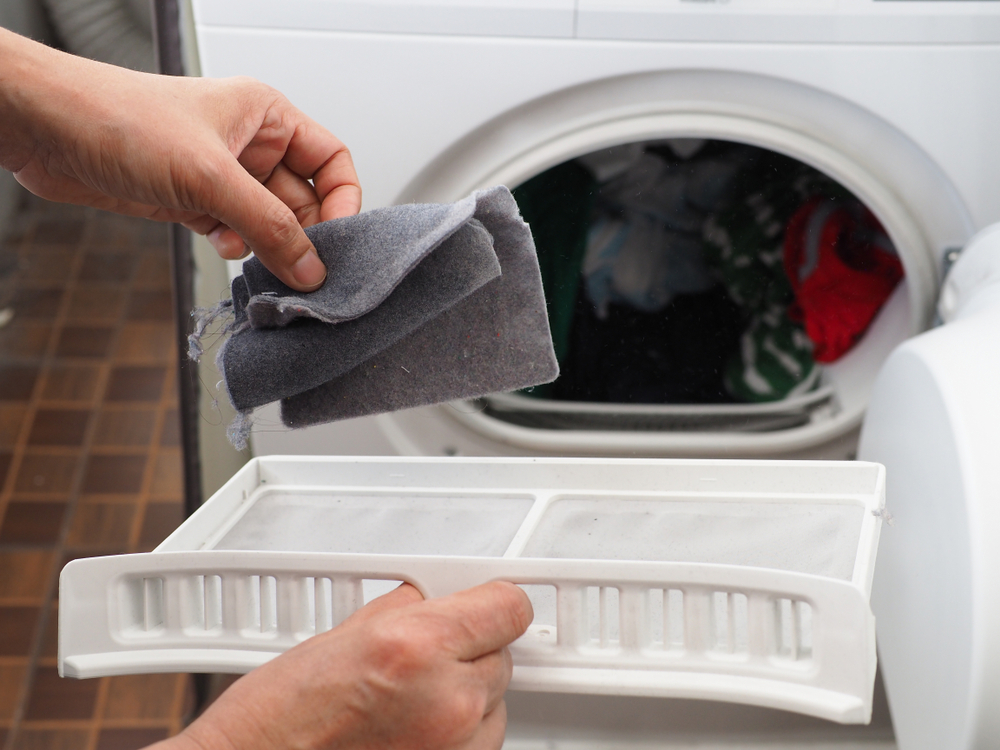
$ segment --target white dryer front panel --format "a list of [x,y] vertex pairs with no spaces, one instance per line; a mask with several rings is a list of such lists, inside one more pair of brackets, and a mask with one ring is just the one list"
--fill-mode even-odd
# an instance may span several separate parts
[[[962,246],[977,228],[1000,219],[1000,194],[991,188],[1000,168],[1000,145],[990,124],[1000,119],[1000,77],[1000,44],[826,43],[700,43],[323,31],[265,27],[253,7],[227,16],[213,1],[201,0],[199,43],[204,73],[211,75],[251,74],[275,86],[349,144],[363,183],[366,209],[402,201],[452,201],[481,186],[503,181],[511,186],[563,160],[612,144],[652,137],[699,135],[740,140],[787,153],[836,177],[866,201],[884,223],[901,253],[907,273],[908,336],[929,325],[944,249]],[[735,445],[706,436],[704,447],[694,440],[686,455],[799,455],[847,435],[859,422],[871,381],[867,376],[837,429]],[[452,445],[461,452],[595,452],[595,447],[542,445],[520,440],[498,450],[496,438],[458,429],[446,413],[444,431],[456,437],[417,450],[436,454]],[[632,441],[618,451],[679,456],[678,448],[644,447]],[[407,429],[387,425],[396,451],[409,453]],[[849,446],[807,455],[850,455]],[[984,21],[973,35],[976,41],[991,26]],[[878,5],[935,7],[936,3]],[[888,348],[871,363],[876,370]]]

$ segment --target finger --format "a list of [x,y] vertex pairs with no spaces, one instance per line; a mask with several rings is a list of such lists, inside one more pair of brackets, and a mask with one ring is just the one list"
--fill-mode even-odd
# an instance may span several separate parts
[[361,189],[350,152],[343,143],[327,130],[288,104],[293,110],[299,121],[289,142],[283,160],[290,170],[307,180],[312,180],[322,206],[321,217],[322,221],[357,214],[361,206]]
[[487,698],[484,713],[488,713],[496,708],[502,700],[511,678],[513,666],[509,649],[505,647],[466,663],[474,675],[474,679],[487,690]]
[[499,750],[503,746],[507,720],[506,704],[502,700],[494,710],[484,716],[483,720],[477,728],[472,737],[462,745],[462,750]]
[[214,230],[223,225],[216,218],[203,214],[188,221],[182,222],[185,227],[194,232],[200,235],[207,236]]
[[242,237],[232,229],[220,223],[210,232],[206,236],[219,256],[225,260],[238,260],[247,256],[250,252]]
[[314,177],[317,193],[322,199],[321,217],[324,221],[356,214],[360,211],[362,203],[362,191],[359,185],[350,153],[345,150],[332,158]]
[[183,221],[182,225],[193,232],[205,236],[221,258],[225,260],[241,260],[249,255],[250,250],[241,237],[233,230],[212,217],[207,215],[202,215],[191,221]]
[[310,226],[320,222],[320,202],[314,188],[310,183],[283,164],[279,163],[272,171],[271,175],[264,183],[265,187],[291,209],[300,225],[304,227]]
[[221,258],[225,260],[241,260],[249,255],[250,250],[239,234],[216,219],[208,215],[203,214],[190,221],[181,222],[183,226],[195,233],[205,236]]
[[440,615],[456,629],[452,642],[458,658],[464,660],[472,660],[504,647],[524,633],[533,617],[531,604],[523,590],[513,584],[505,582],[492,582],[445,597],[429,600],[424,606]]
[[209,205],[204,209],[238,234],[266,267],[287,285],[300,291],[311,291],[320,287],[325,279],[326,270],[291,209],[287,206],[242,168],[231,154],[224,152],[215,166],[216,170],[214,190],[209,194]]
[[423,601],[423,597],[415,587],[407,583],[403,583],[393,590],[375,599],[351,615],[347,621],[355,624],[362,623],[381,613],[400,608]]

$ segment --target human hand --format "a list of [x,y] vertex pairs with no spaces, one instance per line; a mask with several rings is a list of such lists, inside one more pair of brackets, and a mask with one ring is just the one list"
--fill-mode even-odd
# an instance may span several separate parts
[[326,271],[301,227],[359,212],[361,191],[348,149],[334,136],[290,104],[280,92],[250,78],[202,79],[150,75],[67,55],[0,29],[0,151],[0,165],[12,171],[24,187],[44,198],[163,221],[176,221],[208,237],[222,258],[238,259],[251,249],[274,274],[292,288],[307,292],[322,285]]
[[506,709],[502,699],[513,668],[506,646],[525,631],[532,618],[531,605],[523,591],[513,584],[494,582],[449,596],[425,601],[414,588],[406,584],[367,605],[335,629],[308,640],[235,682],[198,720],[170,742],[202,750],[262,750],[274,748],[375,750],[500,749],[506,724]]

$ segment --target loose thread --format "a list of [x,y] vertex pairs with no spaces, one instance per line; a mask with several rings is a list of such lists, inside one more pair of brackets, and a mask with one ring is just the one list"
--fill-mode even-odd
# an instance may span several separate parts
[[202,344],[202,340],[209,326],[213,324],[218,318],[231,313],[233,306],[233,299],[224,299],[212,307],[204,308],[196,308],[191,314],[195,321],[193,330],[188,339],[188,357],[192,360],[198,362],[204,353],[204,348]]
[[238,412],[227,429],[227,437],[235,449],[239,450],[244,450],[248,446],[249,440],[253,425],[252,410]]
[[871,511],[874,516],[882,519],[887,525],[892,526],[894,525],[894,517],[886,508],[882,508]]

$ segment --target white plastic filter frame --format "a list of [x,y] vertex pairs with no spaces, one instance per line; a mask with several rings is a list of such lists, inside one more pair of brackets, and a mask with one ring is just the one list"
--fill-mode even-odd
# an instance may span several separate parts
[[[61,573],[59,663],[61,675],[79,678],[143,672],[247,672],[312,635],[331,629],[364,604],[366,583],[407,580],[426,596],[440,596],[492,580],[524,584],[535,605],[535,621],[526,634],[510,647],[515,665],[511,689],[711,699],[786,709],[844,723],[862,723],[870,718],[875,670],[874,620],[868,602],[884,502],[884,469],[861,463],[585,459],[411,459],[261,457],[251,462],[153,553],[74,560]],[[785,569],[675,560],[629,558],[628,546],[608,536],[602,553],[590,559],[521,556],[534,545],[555,502],[596,497],[610,509],[631,502],[695,509],[709,531],[729,507],[736,518],[751,506],[764,509],[764,538],[733,541],[753,552],[756,541],[766,541],[766,524],[782,522],[783,507],[808,520],[826,514],[861,522],[832,528],[836,557],[849,559],[843,571],[824,576],[790,570],[814,564],[794,556],[781,564]],[[293,550],[280,530],[256,549],[219,549],[239,537],[242,520],[267,498],[305,497],[325,514],[338,498],[367,498],[392,533],[392,513],[381,513],[379,499],[461,496],[467,509],[493,497],[530,501],[502,555],[378,554]],[[427,516],[432,524],[448,523],[451,516],[438,510]]]

